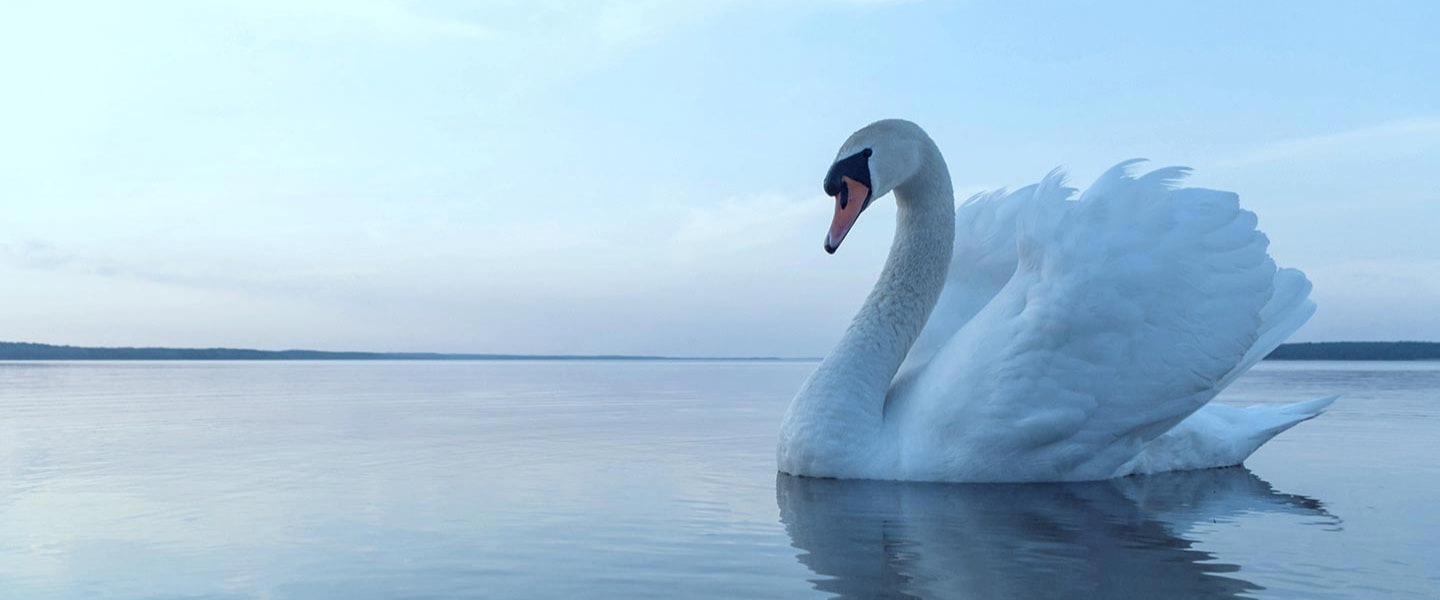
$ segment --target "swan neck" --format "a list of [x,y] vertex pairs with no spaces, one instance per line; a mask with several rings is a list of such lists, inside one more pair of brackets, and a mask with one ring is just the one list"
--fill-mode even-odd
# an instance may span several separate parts
[[875,285],[836,348],[823,361],[792,404],[782,437],[814,441],[814,436],[824,435],[826,451],[806,444],[782,445],[781,465],[790,471],[820,476],[837,474],[840,465],[871,451],[883,423],[885,402],[890,384],[929,317],[944,286],[954,241],[954,198],[948,171],[937,149],[926,139],[928,150],[916,173],[893,191],[898,207],[896,232],[887,261]]
[[877,418],[883,411],[883,402],[890,384],[929,318],[944,286],[954,244],[954,199],[948,172],[938,150],[933,150],[917,173],[894,191],[897,204],[896,232],[887,261],[875,285],[857,314],[836,352],[837,367],[866,374],[864,392],[874,405]]

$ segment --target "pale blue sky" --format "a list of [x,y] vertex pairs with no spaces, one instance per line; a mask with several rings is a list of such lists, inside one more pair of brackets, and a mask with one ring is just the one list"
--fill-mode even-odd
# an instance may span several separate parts
[[76,344],[560,353],[815,356],[827,351],[874,280],[894,226],[889,201],[868,212],[836,257],[820,249],[831,205],[818,184],[837,146],[852,130],[880,117],[905,117],[924,125],[942,146],[961,192],[1030,183],[1060,164],[1083,186],[1109,165],[1135,155],[1196,168],[1195,184],[1236,190],[1270,235],[1275,258],[1310,274],[1321,310],[1296,340],[1440,338],[1440,35],[1440,2],[1112,2],[1108,3],[789,1],[404,2],[392,0],[268,0],[259,2],[50,2],[0,8],[0,207],[0,339]]

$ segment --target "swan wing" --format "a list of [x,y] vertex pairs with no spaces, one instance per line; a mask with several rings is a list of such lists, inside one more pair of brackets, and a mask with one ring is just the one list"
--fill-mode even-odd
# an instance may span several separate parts
[[1065,209],[1064,197],[1074,191],[1060,186],[1050,186],[1043,190],[1037,183],[1009,193],[1003,190],[978,194],[956,207],[955,242],[945,285],[925,326],[907,355],[900,372],[907,373],[928,363],[939,349],[997,295],[1013,276],[1019,259],[1016,222],[1020,215],[1036,210],[1032,204],[1051,204],[1052,209]]
[[[1038,185],[1005,197],[1014,207],[992,207],[988,212],[1008,219],[1012,241],[969,251],[1006,253],[1013,242],[1013,270],[980,305],[962,319],[937,314],[931,355],[910,365],[893,384],[886,406],[887,426],[897,427],[898,455],[905,478],[963,478],[973,480],[1076,480],[1114,477],[1151,442],[1206,405],[1228,383],[1264,356],[1310,316],[1309,285],[1297,270],[1277,271],[1254,214],[1240,208],[1235,193],[1176,186],[1188,170],[1168,167],[1135,178],[1129,161],[1109,170],[1076,200],[1055,172]],[[961,277],[950,301],[936,310],[963,308],[962,296],[987,294],[974,277]],[[1002,268],[978,279],[994,284]],[[958,249],[956,269],[967,268]],[[993,197],[976,203],[1001,202]]]

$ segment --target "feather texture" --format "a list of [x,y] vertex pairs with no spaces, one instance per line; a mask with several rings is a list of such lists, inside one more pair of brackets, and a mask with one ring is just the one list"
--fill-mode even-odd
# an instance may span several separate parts
[[[1103,479],[1131,474],[1235,465],[1278,432],[1318,414],[1333,398],[1287,407],[1240,409],[1210,404],[1220,392],[1298,329],[1314,312],[1309,283],[1297,269],[1276,269],[1254,214],[1240,208],[1238,197],[1231,192],[1179,187],[1189,169],[1171,166],[1135,176],[1136,161],[1125,161],[1106,172],[1080,195],[1068,187],[1059,171],[1012,193],[979,194],[955,210],[953,251],[938,300],[903,361],[886,391],[878,422],[867,422],[865,434],[850,437],[830,426],[850,454],[816,474],[800,464],[786,464],[786,444],[805,445],[788,427],[781,435],[782,470],[793,473],[881,479],[971,481],[1047,481]],[[842,381],[822,365],[787,416],[787,423],[817,423],[795,414],[803,399],[818,405],[849,402]],[[883,280],[871,297],[904,296],[912,285]],[[851,365],[864,365],[862,343],[836,349]],[[808,435],[825,435],[826,426],[816,426]],[[896,236],[912,235],[902,226]]]

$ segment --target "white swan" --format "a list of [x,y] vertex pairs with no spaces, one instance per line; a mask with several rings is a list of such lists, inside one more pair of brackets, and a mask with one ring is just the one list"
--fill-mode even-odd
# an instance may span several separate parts
[[1290,405],[1236,408],[1208,402],[1296,330],[1315,312],[1305,276],[1295,269],[1276,269],[1253,213],[1240,209],[1234,193],[1174,186],[1188,170],[1170,167],[1132,178],[1128,161],[1113,168],[1076,199],[1057,172],[1018,192],[979,195],[956,208],[947,166],[935,144],[920,127],[907,121],[886,119],[857,131],[842,146],[824,184],[837,203],[825,248],[834,252],[866,206],[893,190],[898,207],[896,238],[878,281],[843,337],[795,396],[782,423],[777,454],[781,472],[818,477],[938,481],[1072,481],[1239,464],[1273,435],[1319,414],[1335,397]]

